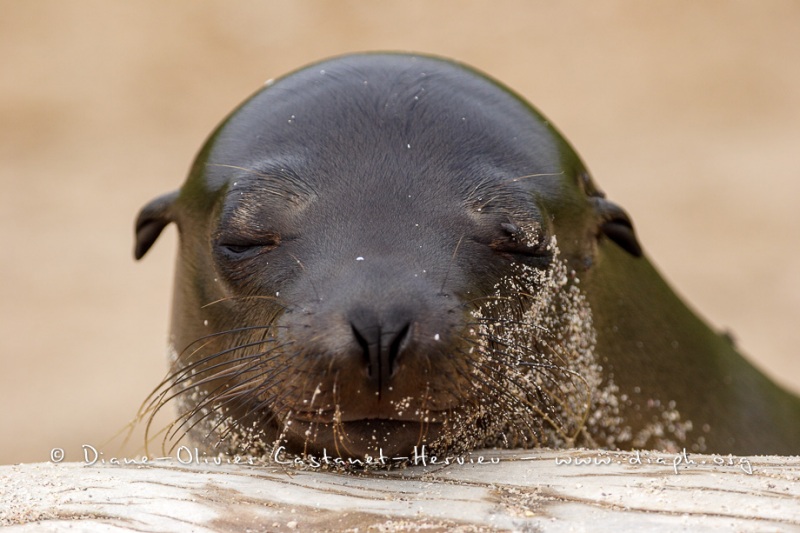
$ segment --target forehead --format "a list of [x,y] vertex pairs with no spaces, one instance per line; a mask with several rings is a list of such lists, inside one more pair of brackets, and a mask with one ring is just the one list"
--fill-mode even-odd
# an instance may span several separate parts
[[408,189],[418,193],[432,187],[432,175],[436,174],[436,184],[469,192],[474,176],[486,180],[560,172],[562,165],[558,134],[526,104],[499,85],[474,72],[443,60],[397,55],[364,55],[336,59],[300,70],[259,91],[229,116],[212,138],[205,173],[210,186],[226,184],[235,174],[233,167],[252,169],[262,174],[299,173],[309,188],[324,188],[327,195],[359,187],[393,187],[399,192]]

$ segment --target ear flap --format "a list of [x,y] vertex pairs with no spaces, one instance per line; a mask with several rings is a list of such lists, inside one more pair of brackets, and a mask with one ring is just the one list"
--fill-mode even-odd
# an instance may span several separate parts
[[137,260],[142,258],[156,240],[162,231],[169,223],[174,221],[171,211],[172,206],[178,195],[178,190],[156,198],[144,206],[139,213],[135,226],[135,245],[134,256]]
[[624,210],[617,205],[601,197],[594,197],[592,200],[600,220],[600,232],[633,256],[638,257],[642,256],[642,249],[636,237],[630,218]]

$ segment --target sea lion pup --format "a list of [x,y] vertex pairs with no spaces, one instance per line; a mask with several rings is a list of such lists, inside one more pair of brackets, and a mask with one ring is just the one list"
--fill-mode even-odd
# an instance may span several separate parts
[[290,454],[357,458],[407,456],[423,445],[432,453],[460,453],[483,446],[590,446],[625,449],[634,447],[744,454],[800,454],[800,401],[771,382],[683,304],[645,257],[626,212],[605,198],[572,148],[544,117],[504,86],[465,66],[437,58],[392,54],[366,54],[341,57],[303,68],[259,90],[221,123],[202,148],[183,187],[145,205],[136,224],[136,259],[143,257],[167,223],[176,222],[180,236],[170,341],[171,372],[144,410],[151,414],[174,399],[179,417],[166,433],[167,441],[186,435],[205,452],[269,454],[277,448]]

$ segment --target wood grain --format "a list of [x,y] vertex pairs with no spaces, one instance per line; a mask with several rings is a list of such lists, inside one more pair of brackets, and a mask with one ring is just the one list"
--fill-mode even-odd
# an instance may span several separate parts
[[481,452],[487,462],[493,458],[500,462],[348,473],[337,473],[272,466],[181,464],[173,458],[148,465],[90,466],[80,463],[42,463],[0,467],[0,523],[12,531],[60,531],[69,527],[83,531],[556,531],[573,530],[742,530],[753,531],[800,530],[800,457],[764,457],[742,458],[701,455],[538,450],[534,451]]

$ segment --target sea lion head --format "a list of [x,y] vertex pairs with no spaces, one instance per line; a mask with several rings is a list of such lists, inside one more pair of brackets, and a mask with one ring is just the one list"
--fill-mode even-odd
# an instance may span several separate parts
[[461,451],[491,442],[513,444],[541,442],[545,426],[568,438],[572,431],[560,389],[565,380],[580,383],[567,361],[580,348],[569,340],[569,328],[577,327],[588,350],[592,334],[563,309],[587,313],[578,293],[567,289],[594,261],[598,240],[609,239],[635,256],[641,252],[626,214],[602,196],[572,148],[542,115],[506,88],[472,69],[437,58],[387,54],[346,56],[312,65],[267,85],[238,107],[207,140],[181,189],[145,205],[137,222],[136,258],[142,258],[167,223],[176,222],[180,236],[171,333],[172,370],[152,406],[175,396],[180,414],[174,433],[229,452],[260,452],[278,443],[289,452],[349,456],[409,454],[419,444],[439,450]]

